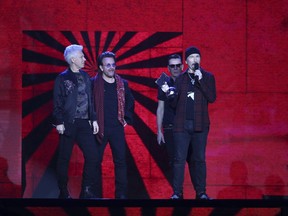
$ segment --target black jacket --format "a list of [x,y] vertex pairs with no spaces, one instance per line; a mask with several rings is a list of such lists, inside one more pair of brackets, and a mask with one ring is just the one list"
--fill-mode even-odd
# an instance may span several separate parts
[[128,83],[127,81],[123,79],[125,91],[125,113],[124,118],[128,125],[133,125],[133,121],[135,105],[135,100],[129,87],[128,88]]
[[[54,102],[53,110],[54,124],[57,125],[67,123],[73,123],[75,117],[77,102],[78,86],[76,77],[74,73],[70,69],[66,69],[66,70],[57,76],[55,81],[54,88],[54,92],[53,96]],[[91,81],[88,74],[81,69],[80,72],[84,79],[86,86],[86,92],[88,96],[88,113],[90,121],[96,121],[96,116],[92,95]]]

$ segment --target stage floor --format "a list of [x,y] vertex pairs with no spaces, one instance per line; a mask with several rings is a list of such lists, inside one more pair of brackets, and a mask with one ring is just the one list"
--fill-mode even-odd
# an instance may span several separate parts
[[79,216],[94,216],[105,215],[130,216],[135,215],[148,216],[164,216],[169,215],[173,216],[192,215],[226,215],[257,215],[266,216],[275,215],[288,216],[288,199],[286,197],[279,199],[245,200],[191,200],[187,199],[183,200],[172,200],[166,199],[156,200],[128,199],[124,200],[106,199],[73,199],[69,200],[53,199],[0,199],[0,215],[6,216],[15,215],[39,215],[44,216],[48,215],[59,216]]

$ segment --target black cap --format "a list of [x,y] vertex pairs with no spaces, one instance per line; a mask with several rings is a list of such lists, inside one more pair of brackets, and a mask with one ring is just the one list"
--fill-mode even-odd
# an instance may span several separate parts
[[201,57],[200,50],[199,49],[193,46],[192,46],[188,48],[187,48],[185,52],[185,61],[191,54],[195,54],[195,53],[200,55]]

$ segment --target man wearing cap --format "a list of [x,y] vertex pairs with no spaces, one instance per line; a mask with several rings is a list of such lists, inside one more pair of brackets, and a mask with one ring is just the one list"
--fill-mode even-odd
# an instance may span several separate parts
[[[175,144],[174,149],[175,150],[173,164],[173,194],[170,199],[183,199],[183,187],[186,159],[188,163],[190,176],[196,195],[196,199],[210,199],[206,192],[206,163],[205,154],[210,122],[208,111],[208,103],[213,103],[216,99],[216,88],[214,75],[204,70],[200,65],[201,56],[200,51],[198,48],[192,46],[186,49],[185,54],[185,61],[188,67],[184,72],[178,76],[175,83],[176,95],[171,102],[172,106],[174,106],[176,110],[173,129],[174,141]],[[162,91],[167,92],[169,88],[167,85],[162,85]]]

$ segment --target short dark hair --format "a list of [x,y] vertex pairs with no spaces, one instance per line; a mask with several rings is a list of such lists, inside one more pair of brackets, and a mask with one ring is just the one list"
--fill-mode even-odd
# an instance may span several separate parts
[[168,59],[168,66],[169,64],[170,59],[180,59],[180,60],[182,64],[182,59],[180,55],[178,54],[173,54],[169,56]]
[[116,56],[113,52],[107,51],[106,51],[102,53],[98,56],[97,63],[99,68],[100,65],[103,65],[103,59],[107,57],[112,57],[116,63]]

